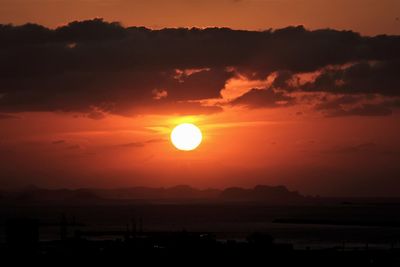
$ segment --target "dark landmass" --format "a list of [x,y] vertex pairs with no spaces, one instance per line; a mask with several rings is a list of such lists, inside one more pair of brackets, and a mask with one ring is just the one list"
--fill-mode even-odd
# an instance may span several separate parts
[[283,224],[301,224],[320,225],[324,225],[347,226],[354,226],[377,227],[400,227],[400,221],[392,221],[372,220],[374,219],[368,220],[346,220],[324,219],[302,218],[277,218],[272,222]]
[[259,185],[251,189],[235,187],[229,188],[223,190],[215,189],[209,189],[201,190],[185,185],[174,186],[176,187],[164,188],[136,187],[108,189],[85,188],[79,189],[45,189],[34,186],[30,186],[23,189],[12,192],[4,192],[0,193],[0,203],[16,203],[41,204],[45,203],[62,204],[62,203],[69,204],[73,203],[90,204],[98,203],[101,204],[111,203],[119,204],[123,203],[158,202],[177,202],[181,203],[206,202],[224,203],[229,202],[243,202],[273,204],[302,204],[311,203],[315,199],[308,197],[304,197],[300,193],[289,191],[285,186],[271,186]]
[[282,185],[278,186],[258,185],[253,188],[230,187],[225,189],[198,189],[185,185],[180,185],[168,188],[132,187],[110,189],[92,188],[68,189],[46,189],[30,185],[19,190],[9,191],[4,190],[0,192],[0,204],[40,204],[59,205],[64,204],[68,205],[73,204],[114,204],[147,203],[188,203],[186,204],[195,203],[232,203],[272,205],[323,205],[327,204],[344,205],[352,206],[357,205],[400,205],[400,198],[388,197],[335,197],[305,196],[296,191],[291,191]]
[[311,200],[313,199],[302,196],[300,193],[290,191],[284,186],[272,186],[258,185],[251,189],[247,189],[236,187],[228,188],[222,191],[219,196],[221,199],[229,201],[245,201],[264,202],[274,204],[302,204],[313,201]]
[[[52,258],[65,257],[119,257],[123,258],[163,256],[178,259],[181,253],[195,257],[216,257],[221,260],[232,254],[240,254],[237,259],[242,261],[247,257],[264,261],[264,255],[269,255],[268,260],[273,263],[291,264],[311,262],[326,266],[325,261],[341,264],[347,261],[370,266],[378,262],[391,263],[398,262],[396,256],[400,247],[400,215],[398,211],[400,201],[396,198],[340,198],[313,196],[305,196],[296,191],[290,191],[284,186],[274,186],[258,185],[253,188],[199,189],[184,185],[167,188],[136,187],[109,189],[90,188],[74,189],[47,189],[31,186],[18,190],[0,192],[0,255],[16,255],[28,252],[36,257]],[[255,232],[262,233],[261,241],[251,241],[250,235]],[[314,246],[310,252],[308,246]],[[29,245],[33,239],[34,246]]]
[[215,189],[200,190],[189,186],[182,185],[169,188],[136,187],[111,189],[84,188],[80,189],[45,189],[32,186],[13,191],[1,191],[0,196],[0,258],[22,259],[27,258],[56,262],[60,259],[88,259],[94,264],[108,258],[114,263],[118,260],[133,264],[143,261],[158,263],[177,262],[193,265],[193,259],[204,264],[210,261],[226,264],[241,264],[248,266],[261,263],[284,266],[304,265],[313,266],[334,266],[352,264],[356,266],[400,266],[400,215],[398,211],[400,201],[395,198],[339,198],[312,196],[305,196],[298,192],[289,190],[284,186],[271,186],[259,185],[252,188],[231,187],[223,190]]
[[[77,230],[73,236],[66,236],[67,223],[60,223],[60,239],[40,241],[38,233],[39,224],[36,220],[28,219],[8,220],[6,227],[7,240],[5,244],[0,244],[0,257],[4,260],[11,260],[15,263],[22,261],[29,260],[31,265],[34,261],[46,262],[57,264],[88,260],[91,264],[104,263],[104,260],[110,260],[114,267],[120,264],[138,264],[144,261],[147,265],[151,263],[164,264],[183,264],[188,265],[213,263],[218,264],[242,264],[246,266],[265,264],[270,264],[282,266],[336,266],[340,265],[369,266],[396,266],[400,263],[399,248],[383,249],[369,248],[367,244],[363,249],[350,249],[343,246],[334,247],[327,249],[294,249],[292,244],[276,242],[273,236],[266,233],[258,232],[251,233],[243,241],[231,240],[219,240],[213,233],[184,231],[174,232],[147,232],[132,226],[123,231],[85,231]],[[108,235],[114,235],[114,239],[105,238]]]

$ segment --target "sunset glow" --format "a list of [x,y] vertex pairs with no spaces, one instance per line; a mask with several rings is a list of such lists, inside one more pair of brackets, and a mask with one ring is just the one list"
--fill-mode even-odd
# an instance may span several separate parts
[[0,0],[0,255],[5,263],[27,258],[45,262],[67,257],[73,261],[110,259],[113,266],[138,264],[167,265],[178,262],[208,264],[211,260],[229,265],[240,262],[250,267],[258,265],[284,266],[400,266],[400,106],[400,0],[62,0]]
[[310,0],[304,1],[270,0],[172,0],[92,1],[6,0],[0,13],[0,189],[34,185],[53,188],[108,187],[140,186],[163,187],[185,184],[201,188],[222,188],[232,186],[252,187],[258,184],[283,185],[310,195],[356,195],[397,196],[399,187],[400,125],[400,30],[400,1],[396,0]]

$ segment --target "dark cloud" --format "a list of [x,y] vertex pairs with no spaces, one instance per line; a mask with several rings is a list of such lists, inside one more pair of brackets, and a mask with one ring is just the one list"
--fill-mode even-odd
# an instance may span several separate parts
[[163,142],[167,141],[164,139],[150,139],[145,141],[139,142],[139,141],[127,143],[118,145],[119,147],[136,148],[144,147],[146,144],[150,144]]
[[356,144],[358,145],[343,146],[339,146],[335,147],[330,150],[326,151],[325,152],[337,154],[349,154],[358,153],[363,152],[361,153],[370,152],[376,152],[378,148],[377,144],[373,142],[365,142],[367,143]]
[[82,148],[82,146],[78,144],[73,144],[75,145],[71,145],[67,147],[67,149],[72,150],[77,150]]
[[387,100],[383,102],[383,106],[384,105],[388,107],[396,108],[400,108],[400,98],[392,98],[394,99]]
[[[109,23],[96,19],[87,21],[76,22],[54,29],[49,29],[40,25],[30,24],[20,26],[0,25],[0,112],[43,111],[59,111],[84,112],[89,118],[100,119],[109,113],[126,115],[153,112],[181,112],[183,105],[193,113],[207,113],[220,111],[221,107],[205,107],[195,100],[219,97],[226,81],[238,72],[250,78],[264,78],[272,72],[279,72],[278,77],[273,84],[274,88],[289,89],[288,79],[297,73],[324,70],[315,81],[297,89],[312,91],[375,93],[387,95],[399,95],[399,81],[395,78],[399,75],[400,45],[400,36],[388,36],[364,37],[350,31],[338,31],[329,29],[310,31],[300,26],[268,31],[243,31],[224,28],[190,29],[170,29],[154,30],[138,27],[124,27],[117,23]],[[275,106],[268,98],[281,97],[285,95],[270,96],[267,92],[252,91],[235,102],[253,101],[257,105]],[[342,65],[351,62],[357,62],[346,69],[323,69],[329,65]],[[196,70],[183,77],[176,78],[177,70]],[[154,91],[164,92],[162,98],[154,98]],[[262,100],[254,100],[257,93]]]
[[92,107],[90,111],[86,114],[86,118],[87,117],[91,119],[98,120],[102,119],[106,117],[106,112],[105,112],[100,108],[96,107]]
[[271,88],[267,89],[252,89],[248,92],[232,101],[231,104],[234,105],[238,105],[245,106],[249,108],[266,108],[283,107],[291,105],[294,103],[294,98],[287,95],[282,92],[278,92]]
[[387,156],[393,156],[397,157],[400,156],[400,151],[397,146],[389,145],[378,144],[374,142],[367,142],[351,145],[342,145],[336,146],[330,149],[323,151],[323,153],[333,154],[354,155],[364,155],[371,154]]
[[272,86],[278,88],[282,88],[287,89],[291,87],[291,86],[289,83],[290,81],[293,77],[293,73],[290,71],[279,71],[278,70],[277,75],[273,82]]
[[354,116],[387,116],[392,115],[393,111],[389,108],[387,107],[383,104],[364,104],[362,105],[347,109],[341,109],[341,108],[333,110],[329,110],[324,114],[328,117]]
[[346,95],[335,99],[329,100],[325,99],[320,103],[315,106],[316,111],[317,110],[334,110],[341,109],[346,105],[358,103],[361,99],[360,96]]
[[345,93],[349,94],[364,93],[374,93],[391,96],[396,96],[400,95],[400,79],[398,78],[400,74],[400,60],[396,59],[397,60],[392,60],[373,62],[360,62],[344,68],[327,68],[312,82],[307,83],[301,88],[306,91],[321,91],[335,93]]
[[143,142],[133,142],[129,143],[126,143],[118,146],[132,148],[144,147],[145,143]]
[[61,146],[66,149],[69,150],[77,150],[84,149],[85,147],[79,144],[72,144],[67,141],[67,140],[59,139],[61,140],[56,140],[52,141],[52,145]]
[[[394,98],[389,100],[378,100],[375,96],[371,95],[344,95],[337,97],[328,99],[327,97],[323,97],[319,103],[314,106],[315,110],[320,111],[327,117],[355,116],[388,116],[393,113],[392,109],[398,107],[399,99]],[[367,102],[372,101],[374,102]]]
[[21,117],[17,116],[12,114],[0,113],[0,120],[5,119],[21,119]]
[[65,144],[67,142],[64,140],[56,140],[51,142],[53,143],[51,144],[57,145],[61,144]]

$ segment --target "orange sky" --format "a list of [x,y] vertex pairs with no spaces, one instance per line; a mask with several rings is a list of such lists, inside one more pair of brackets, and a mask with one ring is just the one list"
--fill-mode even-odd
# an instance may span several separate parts
[[[23,24],[29,22],[40,23],[43,27],[28,26],[24,27],[2,26],[0,32],[3,41],[0,45],[0,188],[10,188],[32,184],[47,187],[116,187],[141,185],[157,187],[187,184],[201,188],[237,186],[251,187],[257,184],[283,185],[306,194],[349,196],[399,196],[400,158],[400,85],[399,20],[400,2],[395,0],[354,0],[350,1],[306,0],[202,0],[143,1],[105,0],[0,0],[0,23]],[[203,132],[203,141],[199,148],[190,152],[177,151],[169,141],[170,130],[180,122],[194,122]],[[226,29],[186,30],[154,30],[125,27],[141,25],[155,29],[167,27],[227,27],[249,31],[230,31]],[[259,32],[260,29],[279,28],[301,24],[307,27],[291,27],[275,31]],[[67,25],[70,21],[89,19],[99,16],[105,20],[86,21]],[[392,36],[363,37],[363,35],[387,34]],[[321,28],[331,28],[336,30],[313,31]],[[356,32],[341,32],[342,28]],[[109,23],[118,20],[122,25]]]
[[[216,115],[185,118],[172,116],[149,115],[130,118],[110,116],[102,120],[95,120],[84,118],[74,118],[70,115],[43,113],[20,113],[21,119],[9,120],[0,120],[2,143],[1,165],[4,186],[32,183],[55,187],[65,186],[74,187],[88,186],[105,187],[115,187],[132,185],[169,186],[176,184],[188,184],[199,187],[252,186],[256,184],[283,184],[309,194],[342,195],[395,195],[398,189],[387,185],[397,184],[398,163],[400,147],[398,140],[400,114],[384,118],[322,118],[306,111],[304,115],[296,115],[298,108],[286,110],[256,110],[249,112],[241,110],[231,110]],[[204,141],[196,151],[184,152],[176,150],[168,140],[170,130],[180,120],[194,122],[203,130]]]

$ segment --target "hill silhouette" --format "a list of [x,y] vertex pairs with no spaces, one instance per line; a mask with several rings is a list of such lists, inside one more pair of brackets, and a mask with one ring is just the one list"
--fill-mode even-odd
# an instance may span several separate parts
[[263,202],[267,202],[272,204],[299,203],[303,203],[308,199],[296,191],[290,191],[284,186],[274,186],[258,185],[251,189],[247,189],[236,187],[227,188],[220,194],[220,198],[225,200],[234,201],[244,201]]
[[230,187],[222,190],[218,189],[199,189],[186,185],[180,185],[167,188],[162,187],[158,188],[146,187],[133,187],[109,189],[90,188],[70,189],[46,189],[33,186],[29,186],[22,189],[11,192],[3,191],[0,201],[27,203],[90,203],[136,201],[197,201],[228,202],[257,202],[275,204],[282,204],[305,203],[308,199],[296,191],[290,191],[284,186],[276,186],[258,185],[253,188]]

